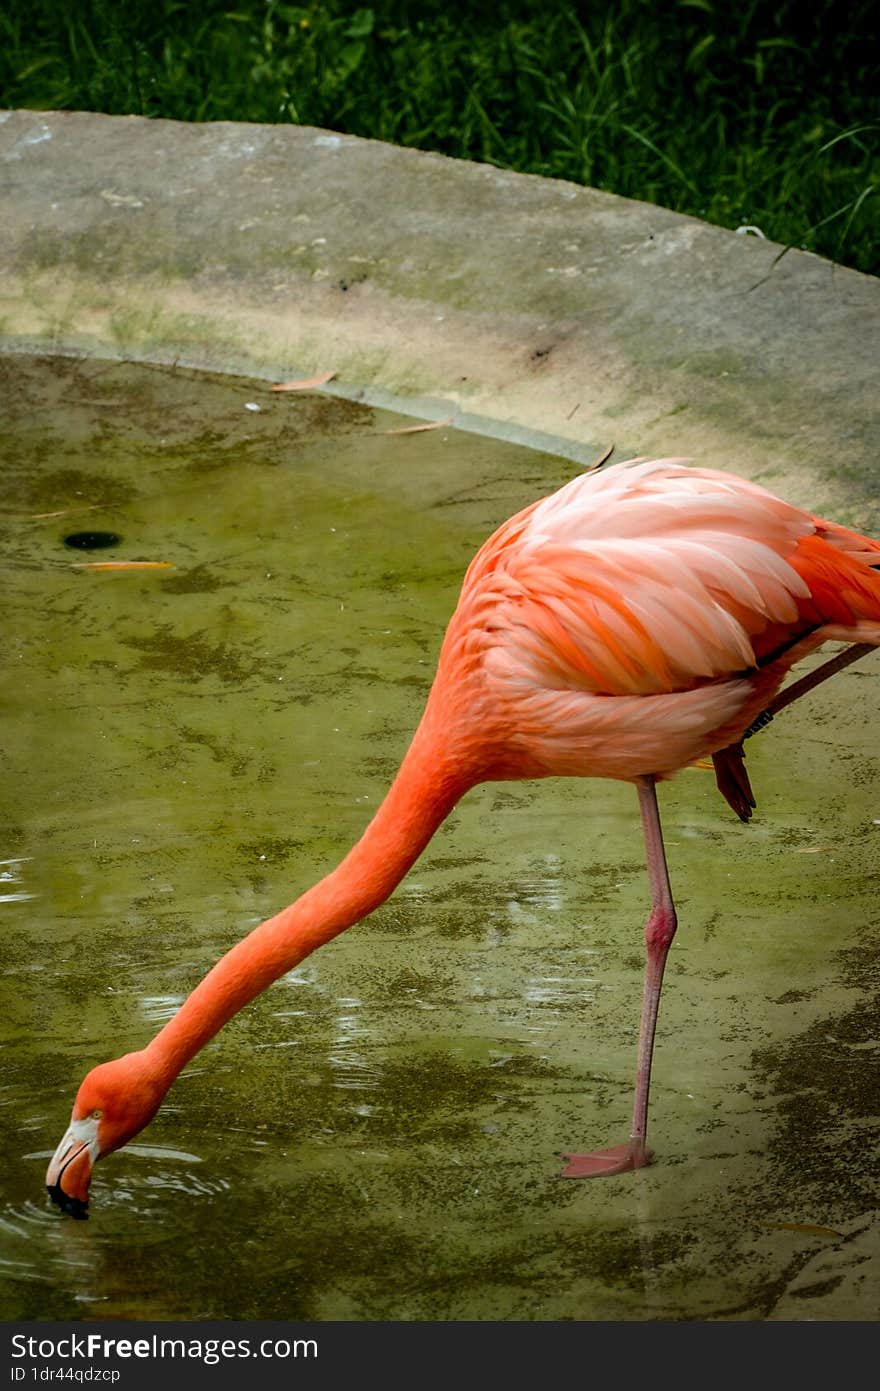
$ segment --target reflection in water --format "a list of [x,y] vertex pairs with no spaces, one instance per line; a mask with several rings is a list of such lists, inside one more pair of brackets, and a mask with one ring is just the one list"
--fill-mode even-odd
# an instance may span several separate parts
[[[358,1012],[362,1002],[354,997],[340,997],[334,1003],[337,1010],[334,1033],[328,1054],[328,1061],[332,1074],[332,1086],[349,1090],[365,1090],[375,1087],[379,1075],[374,1061],[367,1059],[362,1048],[368,1037],[367,1031]],[[359,1114],[365,1114],[361,1108],[356,1108]]]
[[[627,788],[559,783],[475,789],[387,905],[291,973],[233,1021],[182,1075],[148,1132],[97,1167],[91,1221],[73,1224],[41,1201],[44,1166],[87,1066],[145,1043],[224,949],[338,862],[382,797],[416,721],[462,572],[476,546],[503,516],[564,480],[570,465],[514,447],[439,431],[390,440],[388,418],[333,397],[279,397],[255,384],[117,365],[67,362],[42,368],[24,360],[0,365],[4,486],[0,522],[11,666],[5,681],[7,766],[1,788],[3,934],[0,950],[0,1113],[5,1161],[0,1231],[0,1313],[7,1318],[608,1319],[767,1317],[789,1283],[788,1309],[822,1317],[817,1228],[845,1233],[833,1268],[850,1300],[833,1317],[865,1318],[870,1301],[856,1280],[858,1215],[869,1209],[865,1096],[852,1084],[863,1043],[868,949],[857,933],[871,919],[877,755],[857,711],[878,706],[876,673],[852,671],[822,690],[833,751],[795,714],[749,753],[763,820],[732,826],[703,774],[690,772],[662,792],[672,871],[682,909],[655,1059],[657,1166],[623,1180],[582,1186],[558,1181],[560,1149],[618,1140],[629,1118],[645,900],[636,812]],[[172,562],[175,570],[92,574],[73,570],[62,540],[74,522],[37,520],[38,513],[89,507],[89,524],[122,535],[132,557]],[[841,845],[831,898],[822,854],[795,853],[807,846]],[[807,1132],[822,1166],[797,1166]],[[829,759],[845,771],[843,794],[829,786]],[[810,1057],[835,1081],[830,1106]]]
[[172,1017],[183,1002],[185,996],[179,995],[162,995],[158,996],[144,996],[140,1002],[140,1009],[145,1019],[159,1026]]
[[23,877],[21,866],[29,861],[29,857],[0,860],[0,903],[24,902],[34,898],[34,894],[18,887],[22,883]]

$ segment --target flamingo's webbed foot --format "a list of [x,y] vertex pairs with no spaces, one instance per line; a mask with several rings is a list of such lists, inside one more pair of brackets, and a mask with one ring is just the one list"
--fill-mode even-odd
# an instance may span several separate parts
[[606,1149],[583,1154],[564,1153],[562,1157],[568,1161],[560,1177],[571,1178],[609,1176],[645,1167],[650,1163],[653,1157],[653,1151],[645,1145],[644,1141],[631,1139],[627,1143]]

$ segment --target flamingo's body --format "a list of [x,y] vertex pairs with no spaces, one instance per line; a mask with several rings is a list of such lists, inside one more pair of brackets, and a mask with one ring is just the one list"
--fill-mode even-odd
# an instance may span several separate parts
[[555,775],[611,777],[637,784],[653,904],[646,930],[648,962],[633,1132],[629,1144],[599,1154],[572,1157],[566,1174],[610,1173],[649,1162],[645,1138],[651,1054],[663,966],[675,925],[654,790],[655,782],[710,754],[715,758],[720,788],[744,820],[752,804],[739,741],[774,700],[791,665],[829,639],[880,646],[880,543],[813,516],[736,476],[665,461],[633,461],[580,477],[511,518],[485,543],[472,562],[446,634],[427,707],[391,790],[361,839],[333,873],[226,953],[146,1049],[93,1069],[77,1094],[70,1127],[48,1168],[47,1183],[54,1198],[75,1215],[84,1215],[92,1165],[101,1155],[120,1147],[149,1122],[178,1072],[235,1012],[308,954],[385,901],[462,794],[481,781]]

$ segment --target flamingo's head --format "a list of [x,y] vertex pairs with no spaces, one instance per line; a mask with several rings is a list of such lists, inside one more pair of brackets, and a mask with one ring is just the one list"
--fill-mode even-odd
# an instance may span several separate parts
[[96,1067],[86,1076],[77,1094],[68,1128],[49,1164],[46,1176],[47,1190],[52,1201],[75,1218],[86,1218],[92,1169],[101,1157],[121,1147],[149,1123],[158,1109],[165,1091],[143,1053],[136,1052]]

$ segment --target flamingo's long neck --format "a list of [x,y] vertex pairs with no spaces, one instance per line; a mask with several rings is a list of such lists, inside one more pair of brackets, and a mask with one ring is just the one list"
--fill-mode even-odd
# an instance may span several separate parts
[[305,957],[384,902],[399,883],[458,800],[479,778],[441,752],[424,719],[387,795],[365,833],[338,867],[291,905],[262,923],[217,962],[144,1052],[165,1090],[186,1064],[235,1013]]

